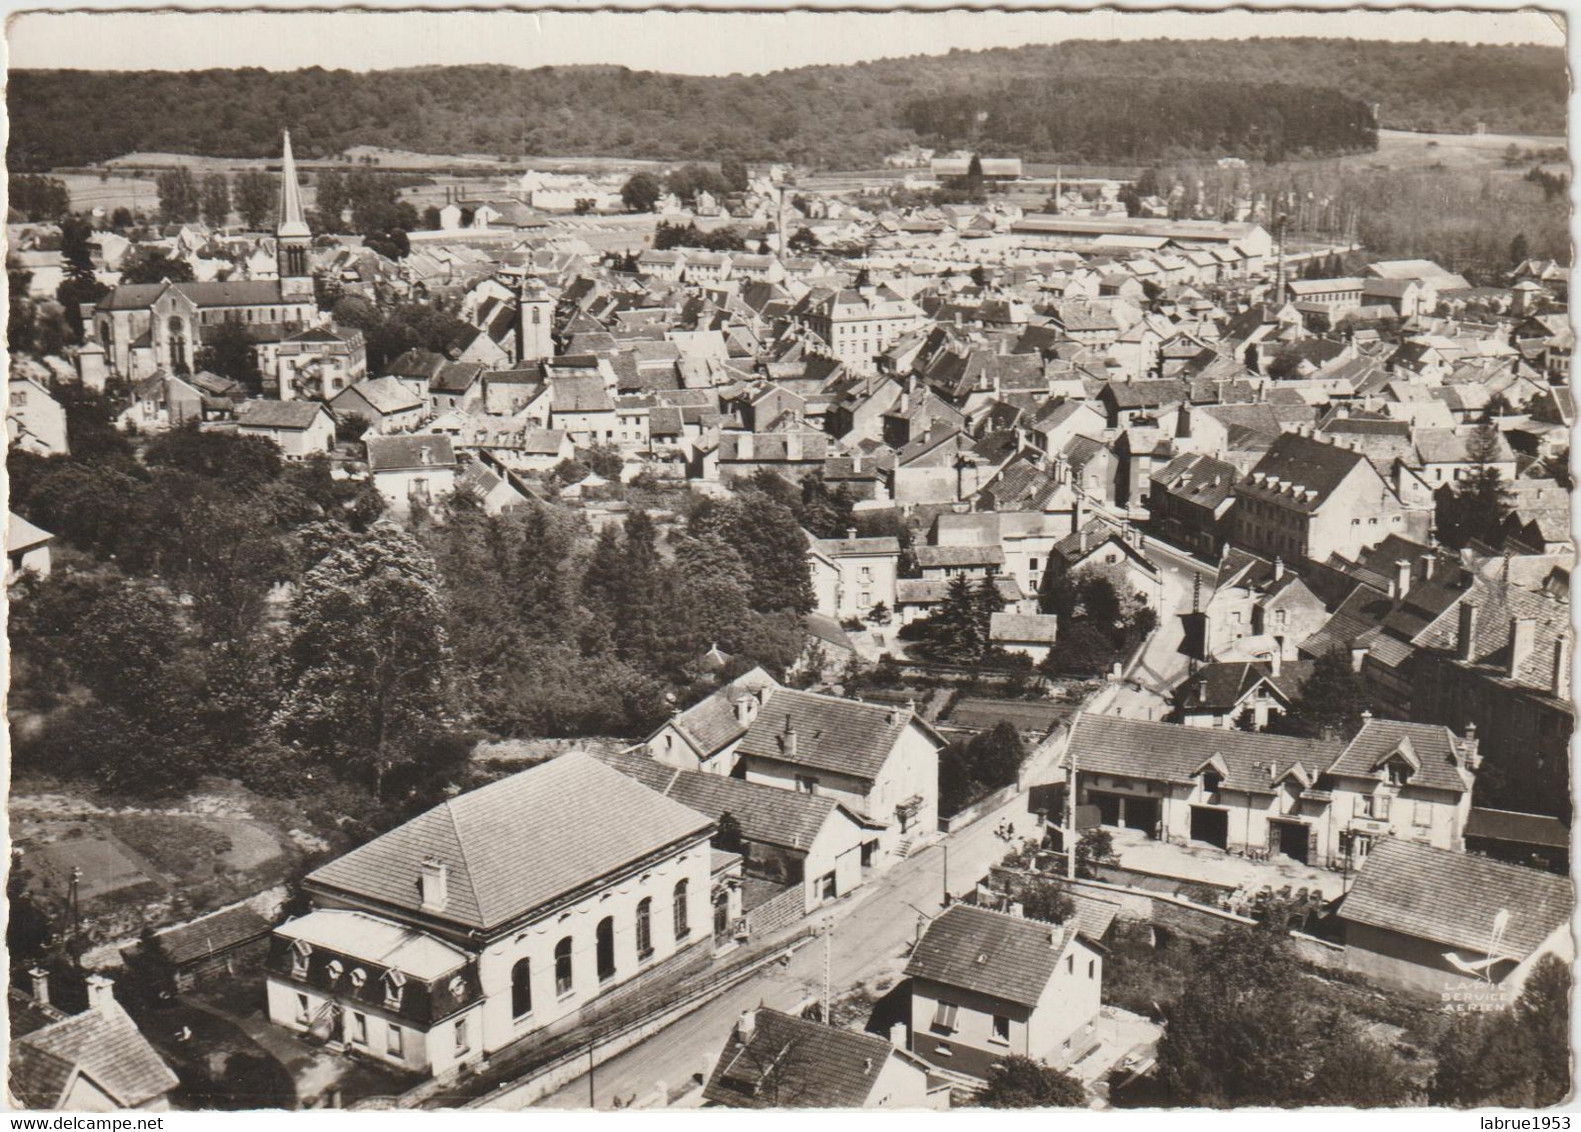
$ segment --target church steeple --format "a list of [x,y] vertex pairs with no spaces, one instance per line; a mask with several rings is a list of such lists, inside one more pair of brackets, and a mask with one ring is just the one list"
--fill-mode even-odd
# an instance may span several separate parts
[[295,237],[309,238],[310,232],[304,218],[289,131],[283,134],[283,153],[281,195],[277,236],[283,238]]
[[276,233],[278,272],[282,298],[312,298],[315,292],[309,262],[310,231],[304,217],[289,131],[284,131],[279,218]]

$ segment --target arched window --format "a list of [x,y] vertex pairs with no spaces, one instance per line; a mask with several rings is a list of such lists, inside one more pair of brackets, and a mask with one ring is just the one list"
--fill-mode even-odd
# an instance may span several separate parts
[[522,958],[513,965],[511,978],[512,1012],[513,1018],[520,1018],[530,1013],[532,1009],[531,968],[530,958]]
[[652,904],[652,899],[646,897],[639,902],[636,914],[636,936],[637,950],[639,959],[645,959],[653,953],[651,920]]
[[573,986],[572,943],[571,937],[564,937],[555,947],[555,973],[557,994],[562,996],[571,993]]
[[616,970],[614,924],[612,917],[606,917],[599,922],[596,931],[596,961],[597,977],[601,983],[613,979]]
[[676,883],[674,890],[673,903],[674,934],[676,940],[680,941],[686,938],[690,933],[688,907],[688,880],[684,878]]

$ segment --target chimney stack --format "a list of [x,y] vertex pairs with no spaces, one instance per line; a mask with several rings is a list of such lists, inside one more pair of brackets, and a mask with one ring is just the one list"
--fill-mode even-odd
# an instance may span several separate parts
[[889,1032],[889,1041],[895,1048],[904,1050],[908,1048],[908,1035],[907,1024],[902,1021],[897,1021],[891,1025]]
[[1535,647],[1536,625],[1535,618],[1511,618],[1510,629],[1510,652],[1508,664],[1508,676],[1513,679],[1530,658]]
[[755,1034],[755,1010],[746,1010],[740,1015],[736,1024],[736,1035],[739,1041],[744,1043],[752,1040]]
[[1270,659],[1270,672],[1272,676],[1277,677],[1281,674],[1282,664],[1282,647],[1276,642],[1275,646],[1272,651]]
[[108,1013],[115,1001],[112,981],[103,975],[95,974],[89,976],[86,981],[89,1009],[102,1013]]
[[1460,607],[1456,642],[1458,659],[1469,662],[1474,652],[1478,612],[1477,607],[1468,602],[1463,601]]
[[1077,533],[1084,524],[1084,502],[1083,497],[1079,491],[1074,493],[1072,515],[1072,524],[1071,533]]
[[37,966],[30,969],[28,973],[30,977],[32,996],[37,1003],[46,1006],[50,1004],[49,972],[43,968]]
[[420,879],[421,908],[425,911],[442,912],[448,903],[448,867],[436,857],[430,856],[422,860]]
[[1411,589],[1412,575],[1412,570],[1410,561],[1406,559],[1398,559],[1395,563],[1395,580],[1396,596],[1403,599]]
[[1272,567],[1273,571],[1273,579],[1275,582],[1282,581],[1285,571],[1285,565],[1281,556],[1276,555],[1273,561]]
[[1025,918],[1024,907],[1021,902],[1012,901],[1008,905],[1007,910],[1008,914],[1020,918]]
[[1570,641],[1567,633],[1562,633],[1555,638],[1553,652],[1552,693],[1567,702],[1571,700],[1571,687],[1572,681],[1571,666]]

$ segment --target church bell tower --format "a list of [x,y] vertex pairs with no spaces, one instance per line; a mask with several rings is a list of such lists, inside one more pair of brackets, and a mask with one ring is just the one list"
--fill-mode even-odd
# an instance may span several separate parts
[[304,217],[289,131],[284,131],[283,156],[279,220],[276,232],[278,272],[282,299],[312,299],[315,293],[308,257],[311,234]]

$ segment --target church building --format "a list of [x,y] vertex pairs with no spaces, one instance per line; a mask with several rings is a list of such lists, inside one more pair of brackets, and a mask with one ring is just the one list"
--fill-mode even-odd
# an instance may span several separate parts
[[[277,236],[278,279],[134,284],[116,286],[101,300],[94,311],[93,328],[111,372],[135,382],[162,370],[183,375],[201,368],[197,355],[219,327],[227,323],[241,324],[261,354],[271,351],[280,341],[321,322],[309,263],[310,231],[305,221],[288,131],[284,135],[282,176]],[[274,366],[260,365],[267,374]]]

